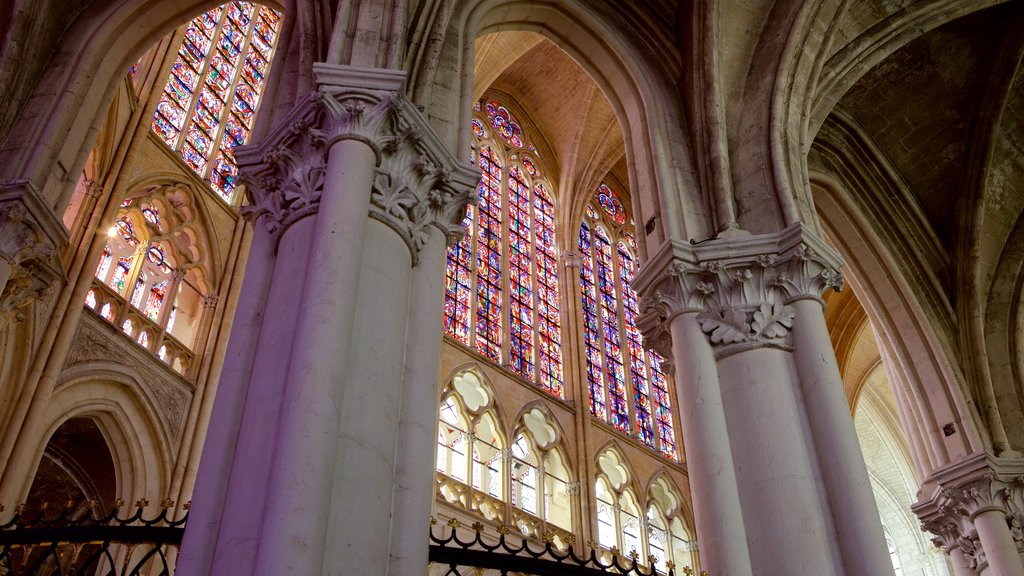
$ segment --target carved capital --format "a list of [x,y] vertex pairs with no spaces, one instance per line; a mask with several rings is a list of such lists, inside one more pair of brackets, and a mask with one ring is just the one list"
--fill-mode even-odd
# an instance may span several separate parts
[[219,299],[218,295],[214,293],[201,296],[200,303],[202,308],[207,309],[212,309],[216,307],[218,303]]
[[580,495],[581,485],[579,481],[574,480],[567,483],[564,490],[566,496],[573,497]]
[[641,296],[641,317],[638,324],[651,348],[664,348],[663,340],[668,336],[668,322],[678,314],[695,313],[701,329],[714,346],[756,342],[786,342],[796,313],[790,303],[803,298],[818,298],[826,288],[842,289],[843,277],[838,267],[838,258],[819,239],[800,227],[793,227],[778,234],[717,240],[698,246],[672,242],[652,259],[637,276],[636,287]]
[[317,211],[323,190],[329,151],[336,142],[350,139],[362,142],[374,151],[376,163],[371,194],[370,216],[392,227],[408,244],[415,261],[433,226],[438,228],[450,243],[457,242],[464,233],[461,224],[479,178],[478,172],[456,161],[422,114],[404,95],[404,72],[322,64],[316,64],[314,68],[319,86],[284,119],[269,139],[257,145],[241,147],[236,150],[241,181],[246,185],[250,204],[241,210],[252,221],[262,220],[272,234],[279,235],[293,223]]
[[87,196],[98,199],[102,192],[102,188],[97,181],[87,178],[83,178],[81,185],[83,193]]
[[958,548],[973,568],[983,567],[986,562],[984,549],[974,525],[975,519],[981,514],[994,512],[1004,519],[1007,528],[1020,550],[1024,550],[1024,534],[1021,529],[1024,518],[1024,459],[995,458],[982,452],[941,468],[934,473],[932,479],[938,486],[930,498],[917,503],[911,508],[921,520],[923,529],[935,535],[932,542],[947,552]]

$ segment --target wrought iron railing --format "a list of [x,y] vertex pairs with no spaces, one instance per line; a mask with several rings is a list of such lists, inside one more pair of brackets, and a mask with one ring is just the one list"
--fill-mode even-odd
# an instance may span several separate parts
[[[449,520],[446,526],[437,526],[432,518],[431,524],[429,561],[441,570],[430,571],[443,576],[475,576],[479,574],[527,574],[535,576],[605,576],[611,574],[627,576],[676,576],[675,567],[670,562],[666,567],[667,573],[655,569],[652,561],[645,567],[634,553],[631,558],[612,553],[610,560],[603,561],[596,547],[591,546],[589,554],[578,555],[571,541],[563,550],[550,537],[545,537],[542,545],[515,536],[509,537],[512,531],[508,526],[498,526],[497,537],[486,535],[484,525],[478,522],[471,525],[472,537],[461,538],[459,534],[462,524],[456,519]],[[694,570],[685,566],[680,574],[692,575]]]
[[17,507],[14,517],[0,526],[0,576],[170,576],[173,572],[173,559],[181,543],[189,504],[183,505],[187,513],[178,520],[171,520],[173,501],[165,500],[161,503],[159,514],[147,519],[143,513],[149,502],[144,499],[135,503],[135,512],[125,518],[121,516],[125,503],[119,499],[109,512],[103,513],[95,502],[78,504],[69,501],[63,510],[42,509],[34,512],[27,511],[24,505]]

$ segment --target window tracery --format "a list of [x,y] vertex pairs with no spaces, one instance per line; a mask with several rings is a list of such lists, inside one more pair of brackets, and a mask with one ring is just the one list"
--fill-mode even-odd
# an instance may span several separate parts
[[439,415],[437,464],[439,496],[450,504],[478,513],[488,520],[514,527],[524,536],[537,538],[549,534],[563,547],[568,545],[572,527],[572,478],[556,426],[545,411],[536,407],[523,414],[510,437],[511,441],[505,449],[490,391],[476,372],[469,371],[456,376],[445,389]]
[[637,268],[635,236],[623,204],[616,193],[604,183],[595,190],[595,199],[600,210],[592,203],[587,206],[579,234],[578,247],[583,259],[580,269],[580,285],[584,336],[583,340],[591,414],[624,433],[633,436],[673,460],[678,459],[667,380],[662,365],[664,361],[657,353],[644,350],[641,336],[636,324],[639,312],[636,294],[630,285]]
[[478,205],[467,212],[465,238],[448,250],[444,326],[448,335],[494,361],[506,365],[514,372],[560,398],[564,397],[556,248],[554,234],[554,206],[550,186],[545,180],[536,158],[537,151],[526,139],[522,127],[505,106],[491,100],[479,109],[472,123],[476,154],[474,158],[482,173],[478,191]]
[[250,2],[236,1],[205,12],[188,24],[175,61],[153,116],[152,129],[169,147],[178,152],[189,167],[209,182],[225,201],[231,202],[236,184],[237,168],[232,150],[248,140],[275,48],[282,15],[276,10]]
[[[122,203],[115,222],[107,232],[108,238],[95,269],[93,283],[84,300],[85,306],[116,326],[143,348],[152,352],[174,369],[184,374],[192,361],[192,350],[201,311],[200,296],[208,287],[206,279],[209,272],[195,256],[201,249],[193,244],[193,238],[202,237],[196,230],[195,215],[188,195],[177,185],[145,189]],[[188,319],[177,323],[180,312]]]

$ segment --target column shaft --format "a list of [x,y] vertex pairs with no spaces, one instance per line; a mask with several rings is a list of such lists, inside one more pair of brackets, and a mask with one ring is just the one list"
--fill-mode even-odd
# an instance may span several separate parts
[[369,220],[354,327],[358,337],[351,342],[350,363],[344,383],[339,420],[340,431],[332,480],[334,489],[329,499],[321,501],[321,509],[331,515],[327,535],[329,540],[322,573],[336,575],[387,574],[396,447],[398,439],[402,386],[405,370],[405,352],[411,272],[411,254],[404,240],[388,226],[376,220]]
[[672,349],[682,431],[685,444],[697,535],[700,546],[702,564],[710,573],[734,576],[745,576],[753,574],[743,517],[741,512],[735,465],[729,439],[729,433],[714,355],[693,314],[681,314],[671,320]]
[[229,499],[229,485],[233,463],[249,390],[254,358],[260,339],[265,310],[274,310],[266,305],[274,272],[273,239],[265,229],[260,228],[255,232],[244,281],[246,288],[240,295],[234,319],[234,330],[217,389],[217,395],[203,448],[188,526],[177,564],[179,570],[192,574],[207,574],[211,568],[225,504]]
[[814,447],[837,535],[844,566],[848,574],[892,574],[893,570],[881,526],[881,522],[843,385],[820,303],[815,299],[802,299],[792,303],[795,313],[792,332],[794,355]]
[[988,563],[987,575],[992,576],[1018,576],[1024,573],[1024,568],[1015,542],[1007,524],[1005,511],[997,508],[984,510],[976,514],[973,519],[974,526],[978,533],[978,537],[985,552],[985,557]]
[[275,465],[274,445],[279,429],[282,401],[288,374],[288,358],[293,354],[297,320],[300,315],[300,305],[294,295],[301,292],[314,229],[315,218],[306,218],[294,224],[278,242],[272,280],[259,327],[259,341],[253,357],[248,358],[249,368],[244,374],[248,385],[242,400],[244,412],[240,419],[240,430],[230,447],[233,468],[228,485],[212,574],[220,574],[232,570],[242,570],[253,574],[261,532],[268,529],[260,523],[269,499],[274,497],[266,490]]
[[376,158],[372,148],[359,140],[340,140],[329,151],[326,173],[307,266],[292,354],[281,407],[280,423],[273,456],[273,468],[262,525],[266,528],[260,538],[255,574],[268,576],[320,574],[330,511],[325,504],[330,501],[334,482],[342,386],[346,369],[356,307],[364,238]]
[[388,573],[394,576],[405,576],[422,572],[428,561],[429,528],[428,523],[434,497],[435,452],[437,431],[438,373],[442,336],[444,275],[446,259],[445,236],[438,230],[433,230],[426,245],[421,250],[417,266],[412,271],[409,324],[405,344],[406,354],[404,383],[401,394],[401,419],[397,447],[390,536],[391,546]]
[[757,347],[719,359],[718,367],[722,393],[736,467],[739,493],[752,565],[768,574],[812,574],[819,576],[843,574],[825,496],[820,487],[820,477],[804,423],[805,415],[790,354],[777,348]]

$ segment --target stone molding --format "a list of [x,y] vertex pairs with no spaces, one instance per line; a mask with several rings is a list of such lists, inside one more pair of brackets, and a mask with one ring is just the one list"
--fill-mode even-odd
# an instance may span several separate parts
[[980,453],[939,469],[932,475],[937,487],[931,496],[913,505],[912,509],[919,519],[923,530],[933,535],[932,542],[946,553],[958,549],[972,569],[981,571],[987,564],[986,553],[974,525],[975,518],[980,514],[995,511],[1001,513],[1020,553],[1024,550],[1024,458],[996,458],[986,453]]
[[273,136],[256,145],[242,147],[237,150],[241,182],[245,183],[251,204],[243,208],[243,214],[252,221],[262,220],[269,231],[277,237],[294,222],[317,211],[324,184],[329,152],[334,143],[346,140],[364,142],[376,156],[369,216],[393,228],[407,243],[415,261],[433,226],[441,231],[449,244],[456,242],[464,235],[462,223],[480,177],[479,172],[466,164],[457,162],[423,115],[404,95],[405,73],[392,70],[370,69],[318,63],[313,66],[319,86],[293,109],[272,132]]
[[569,250],[561,254],[561,261],[564,268],[578,270],[582,267],[584,257],[582,253],[576,250]]
[[[136,385],[140,387],[141,396],[150,400],[161,422],[165,426],[170,438],[180,438],[186,422],[188,407],[193,398],[194,390],[191,384],[168,367],[154,355],[143,350],[127,339],[117,335],[118,330],[86,310],[70,348],[64,366],[65,371],[80,365],[105,363],[109,366],[119,366],[130,370]],[[62,378],[62,383],[57,386],[59,390],[75,380]],[[123,372],[113,367],[116,372]]]
[[671,357],[669,326],[672,319],[681,314],[695,313],[701,329],[712,345],[720,348],[735,345],[747,346],[771,343],[784,343],[795,316],[794,301],[810,298],[818,299],[826,288],[841,290],[844,282],[839,257],[815,234],[800,224],[776,234],[714,240],[697,246],[679,242],[669,242],[647,263],[634,280],[634,287],[640,295],[641,314],[638,320],[646,345],[667,358]]
[[57,247],[67,239],[67,233],[62,223],[44,203],[30,182],[21,180],[0,182],[0,256],[10,267],[10,274],[0,296],[0,313],[6,321],[19,322],[24,319],[24,311],[32,303],[44,300],[53,293],[56,281],[65,277],[57,252]]

